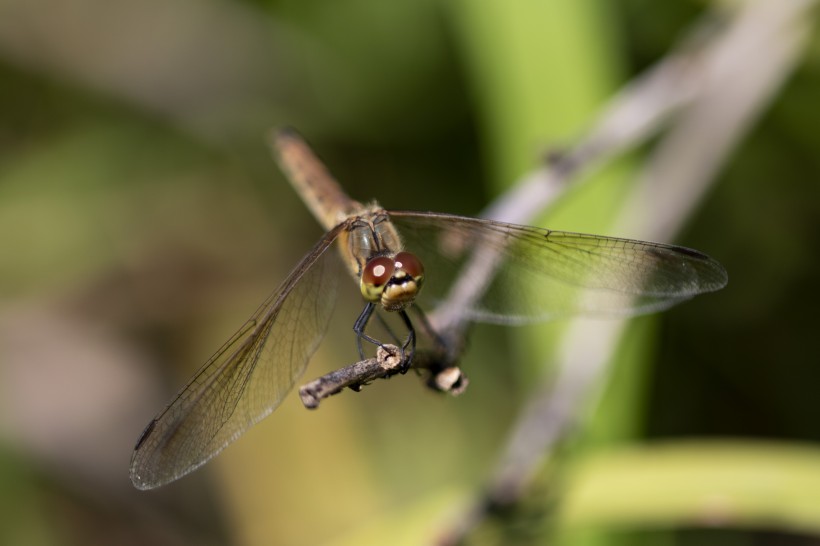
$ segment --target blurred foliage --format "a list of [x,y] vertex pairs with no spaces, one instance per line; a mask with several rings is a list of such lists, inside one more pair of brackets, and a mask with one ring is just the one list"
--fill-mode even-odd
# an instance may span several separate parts
[[[264,135],[272,125],[293,124],[306,135],[354,198],[379,200],[386,207],[473,214],[537,162],[544,150],[573,141],[617,87],[667,53],[712,5],[701,1],[536,2],[300,1],[43,1],[7,0],[0,5],[0,244],[5,251],[0,266],[0,544],[419,544],[441,528],[482,484],[537,374],[521,362],[538,344],[494,326],[475,329],[464,364],[472,385],[458,400],[432,396],[408,376],[330,399],[316,412],[303,411],[294,396],[205,469],[156,493],[137,493],[127,480],[127,459],[140,430],[190,374],[247,317],[321,233],[268,157]],[[799,68],[734,156],[680,241],[717,257],[731,273],[727,289],[639,323],[621,352],[637,365],[615,368],[600,405],[543,476],[518,515],[501,515],[475,537],[478,543],[543,543],[551,535],[568,544],[727,545],[819,543],[815,497],[820,461],[816,387],[820,382],[816,355],[819,203],[820,44],[815,35]],[[556,229],[603,229],[639,156],[616,164],[549,220]],[[349,326],[358,311],[355,290],[340,303],[333,329],[308,372],[310,379],[355,357]],[[724,511],[712,519],[696,517],[702,499]],[[680,443],[682,437],[736,438],[732,443]],[[662,438],[662,451],[639,445]]]

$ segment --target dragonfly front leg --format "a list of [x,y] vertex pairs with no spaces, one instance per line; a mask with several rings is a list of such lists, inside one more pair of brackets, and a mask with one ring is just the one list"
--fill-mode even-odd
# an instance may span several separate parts
[[[365,330],[369,321],[373,314],[376,304],[372,302],[368,302],[360,315],[354,324],[353,329],[357,336],[357,347],[361,360],[365,359],[362,343],[363,340],[380,347],[385,345],[381,342],[366,334]],[[416,339],[415,330],[411,320],[404,310],[397,311],[408,329],[408,335],[401,348],[402,367],[401,372],[402,374],[406,373],[410,366],[415,351],[416,343]],[[407,351],[409,347],[409,355]]]
[[381,343],[365,333],[365,329],[375,309],[375,303],[369,301],[354,324],[353,329],[357,336],[357,348],[361,359],[365,360],[362,344],[363,339],[377,346],[381,346]]

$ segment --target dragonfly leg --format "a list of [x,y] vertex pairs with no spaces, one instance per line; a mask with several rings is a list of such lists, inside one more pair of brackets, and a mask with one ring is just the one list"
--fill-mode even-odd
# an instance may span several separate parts
[[[415,329],[412,322],[407,314],[405,310],[400,310],[399,315],[403,320],[408,330],[408,336],[402,346],[402,366],[401,373],[403,374],[408,371],[412,362],[416,346],[416,336]],[[406,353],[409,346],[409,354]]]
[[365,329],[375,309],[375,303],[369,301],[354,324],[353,329],[357,336],[357,348],[361,359],[365,361],[365,358],[362,343],[363,340],[378,346],[382,346],[382,343],[375,339],[365,333]]
[[[367,325],[375,310],[375,303],[369,301],[354,324],[353,329],[357,336],[357,347],[361,360],[365,359],[362,342],[366,341],[380,347],[384,344],[365,333]],[[400,310],[398,313],[408,329],[408,335],[401,348],[401,357],[403,363],[401,373],[404,374],[409,370],[416,347],[416,338],[415,329],[410,318],[404,310]],[[396,336],[387,329],[394,338]]]
[[436,331],[430,323],[426,315],[419,305],[413,305],[412,307],[418,316],[418,318],[425,333],[434,341],[436,348],[444,352],[446,352],[448,345],[445,337],[444,337]]

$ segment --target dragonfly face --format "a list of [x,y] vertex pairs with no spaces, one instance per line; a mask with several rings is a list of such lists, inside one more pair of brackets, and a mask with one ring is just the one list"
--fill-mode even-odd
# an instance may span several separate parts
[[424,278],[423,265],[416,256],[408,252],[401,252],[391,256],[377,256],[368,261],[362,272],[360,282],[361,293],[368,302],[380,303],[387,311],[397,311],[402,310],[413,303],[422,286]]

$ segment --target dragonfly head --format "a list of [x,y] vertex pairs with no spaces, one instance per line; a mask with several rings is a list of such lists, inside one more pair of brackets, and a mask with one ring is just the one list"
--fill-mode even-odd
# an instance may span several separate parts
[[366,300],[381,304],[387,311],[398,311],[412,304],[421,288],[424,278],[423,266],[416,256],[408,252],[400,252],[393,256],[377,256],[368,261],[362,271],[360,282],[361,293]]

